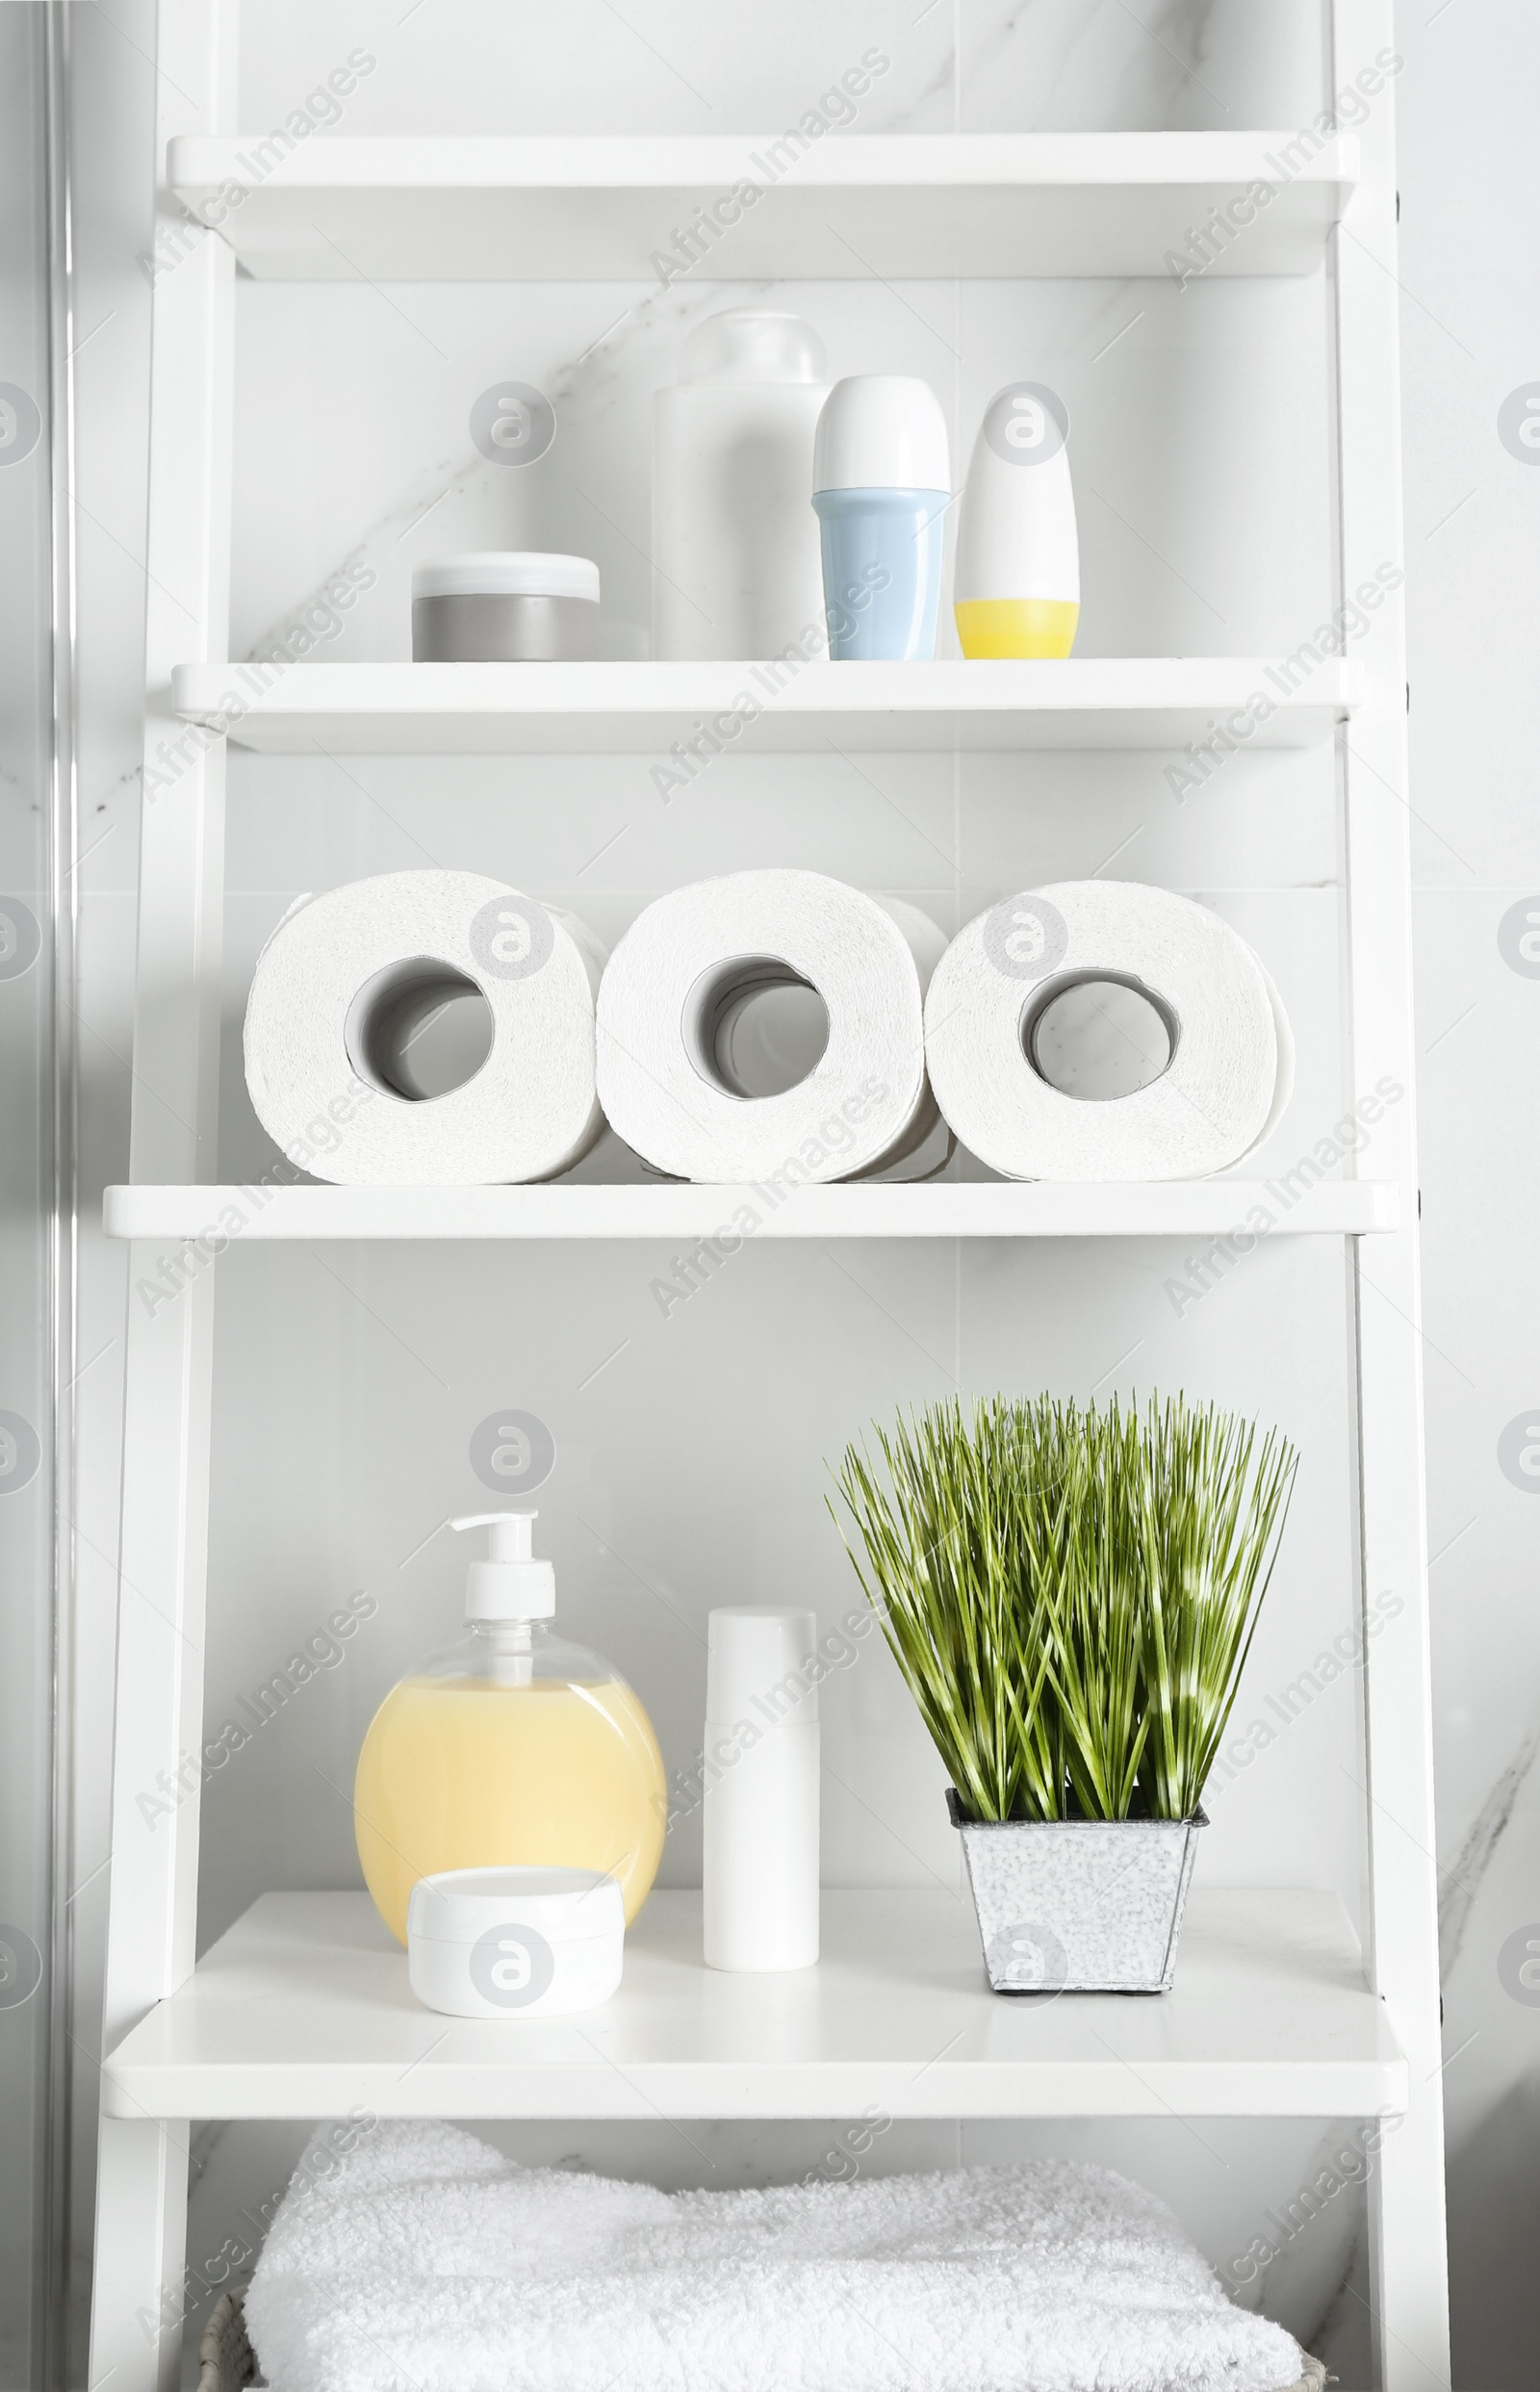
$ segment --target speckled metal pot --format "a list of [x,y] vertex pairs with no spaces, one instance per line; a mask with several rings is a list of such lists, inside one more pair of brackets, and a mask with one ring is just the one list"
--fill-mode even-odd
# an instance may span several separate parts
[[1036,1993],[1068,1992],[1161,1993],[1173,1986],[1179,1935],[1200,1828],[1208,1823],[1200,1808],[1189,1821],[1097,1821],[974,1823],[964,1818],[955,1789],[947,1789],[951,1820],[961,1833],[990,1985],[998,1993]]

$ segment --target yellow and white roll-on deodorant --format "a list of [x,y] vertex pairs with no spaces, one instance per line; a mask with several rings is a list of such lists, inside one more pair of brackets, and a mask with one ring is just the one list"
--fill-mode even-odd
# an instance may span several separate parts
[[1080,610],[1079,549],[1074,501],[1066,447],[1068,415],[1060,398],[1045,385],[1018,380],[999,391],[986,411],[974,447],[962,506],[956,556],[954,609],[961,643],[965,658],[1066,657],[1074,645]]

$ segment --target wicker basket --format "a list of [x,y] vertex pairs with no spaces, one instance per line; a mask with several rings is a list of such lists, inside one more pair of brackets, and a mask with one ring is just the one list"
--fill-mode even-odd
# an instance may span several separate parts
[[246,2332],[244,2315],[244,2288],[224,2293],[216,2304],[197,2346],[199,2362],[198,2392],[242,2392],[243,2387],[260,2382],[257,2361]]
[[[244,2328],[242,2289],[221,2296],[199,2341],[200,2373],[197,2392],[242,2392],[242,2388],[261,2381],[255,2356]],[[1322,2364],[1307,2355],[1304,2376],[1287,2392],[1322,2392],[1330,2379]]]

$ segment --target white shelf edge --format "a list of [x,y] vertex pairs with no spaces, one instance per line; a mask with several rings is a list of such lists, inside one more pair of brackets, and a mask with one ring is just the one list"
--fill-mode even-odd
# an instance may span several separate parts
[[102,1221],[108,1237],[145,1241],[219,1240],[679,1240],[732,1234],[776,1239],[931,1238],[1212,1237],[1259,1228],[1257,1209],[1267,1212],[1271,1234],[1374,1235],[1399,1226],[1398,1192],[1393,1182],[1327,1181],[1296,1193],[1279,1181],[1214,1180],[1136,1185],[973,1182],[918,1186],[840,1184],[802,1187],[780,1198],[764,1188],[701,1184],[494,1187],[175,1186],[116,1185],[105,1190]]
[[[474,193],[501,189],[675,190],[693,176],[712,184],[749,176],[783,134],[772,126],[752,135],[321,135],[264,161],[252,154],[268,138],[263,132],[176,137],[167,147],[168,179],[180,196],[229,182],[251,191],[453,191]],[[1139,190],[1254,176],[1300,137],[1297,127],[1269,129],[837,135],[807,144],[777,179],[778,186],[829,190],[1022,186]],[[1355,135],[1322,136],[1290,181],[1333,188],[1357,183],[1362,154]]]
[[655,257],[703,208],[713,212],[714,239],[691,252],[693,279],[1005,276],[1169,274],[1168,257],[1214,209],[1241,208],[1205,271],[1223,276],[1310,272],[1322,264],[1328,236],[1358,182],[1357,137],[1293,131],[1005,135],[862,135],[811,140],[781,130],[744,136],[394,137],[321,135],[280,148],[286,133],[176,138],[167,147],[167,179],[185,209],[217,228],[254,274],[296,279],[631,280],[659,285]]
[[172,707],[181,718],[226,733],[234,745],[272,753],[654,753],[666,763],[673,744],[698,735],[703,721],[725,752],[804,752],[830,744],[913,749],[1181,748],[1219,730],[1242,746],[1300,747],[1324,743],[1357,705],[1362,682],[1357,663],[1326,658],[1302,675],[1287,658],[1119,658],[900,663],[631,662],[528,664],[417,664],[402,662],[182,664],[172,674]]
[[1189,1902],[1173,1992],[1163,1996],[1063,1995],[1056,2003],[1020,2005],[988,1992],[971,1906],[964,1893],[824,1890],[822,1957],[816,1968],[768,1980],[706,1970],[700,1955],[700,1892],[655,1892],[629,1936],[621,1992],[600,2009],[572,2019],[457,2020],[425,2011],[409,1994],[405,1961],[361,1892],[263,1895],[200,1961],[191,1979],[131,2030],[103,2064],[103,2097],[110,2116],[314,2118],[363,2105],[378,2115],[551,2118],[823,2118],[852,2115],[873,2103],[893,2117],[1397,2116],[1408,2099],[1407,2069],[1378,1999],[1366,1988],[1357,1943],[1340,1901],[1328,1892],[1196,1887]]

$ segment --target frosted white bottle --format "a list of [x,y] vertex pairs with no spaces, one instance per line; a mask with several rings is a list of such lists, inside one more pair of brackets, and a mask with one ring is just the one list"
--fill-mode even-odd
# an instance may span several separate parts
[[954,612],[964,657],[1066,657],[1071,651],[1078,627],[1080,585],[1077,524],[1066,446],[1067,417],[1062,401],[1044,385],[1021,381],[998,392],[985,413],[972,455],[960,516],[955,569]]
[[679,384],[657,392],[654,401],[653,507],[653,648],[659,659],[753,659],[773,656],[824,619],[818,526],[810,508],[814,431],[827,392],[824,346],[813,328],[792,314],[739,308],[706,319],[690,333],[680,352]]
[[813,1966],[819,1955],[819,1826],[820,1739],[815,1679],[816,1621],[810,1609],[722,1608],[709,1613],[704,1818],[704,1957],[710,1968],[738,1972],[786,1971]]

